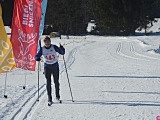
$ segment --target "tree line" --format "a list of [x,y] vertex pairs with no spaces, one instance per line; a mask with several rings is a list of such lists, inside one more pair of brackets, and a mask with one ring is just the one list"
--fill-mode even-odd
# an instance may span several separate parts
[[[70,34],[74,35],[87,34],[86,29],[87,25],[90,20],[95,20],[97,28],[91,33],[93,34],[108,35],[127,35],[134,34],[136,29],[138,28],[143,29],[141,28],[147,29],[147,24],[151,24],[156,21],[155,20],[154,18],[160,17],[160,0],[48,0],[47,8],[46,12],[45,21],[46,28],[45,26],[46,31],[49,25],[51,31],[59,31],[63,34]],[[3,9],[3,17],[5,25],[11,25],[11,24],[13,9],[14,0],[3,0],[2,5]],[[99,31],[98,33],[95,31]]]

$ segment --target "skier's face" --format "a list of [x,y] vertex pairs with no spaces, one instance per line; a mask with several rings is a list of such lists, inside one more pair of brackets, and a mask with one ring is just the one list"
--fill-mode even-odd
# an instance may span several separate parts
[[51,43],[51,41],[50,40],[46,40],[45,39],[44,44],[46,47],[50,47]]

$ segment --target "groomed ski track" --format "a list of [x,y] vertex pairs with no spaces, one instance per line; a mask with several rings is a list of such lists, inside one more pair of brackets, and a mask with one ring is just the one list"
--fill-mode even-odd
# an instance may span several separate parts
[[[67,81],[61,85],[61,91],[68,91],[66,96],[64,92],[62,95],[62,104],[60,104],[54,99],[55,103],[48,108],[47,103],[46,85],[44,82],[40,85],[39,94],[39,101],[37,101],[38,93],[36,85],[30,86],[26,89],[24,93],[15,100],[11,100],[4,108],[1,108],[2,111],[0,115],[0,119],[23,120],[48,120],[53,118],[49,115],[45,116],[45,112],[48,111],[48,115],[53,108],[55,113],[52,117],[56,120],[59,118],[62,120],[68,119],[73,120],[81,118],[88,120],[98,120],[96,119],[105,120],[127,120],[131,119],[150,120],[154,118],[159,115],[160,107],[160,100],[159,96],[160,92],[159,87],[160,77],[157,71],[160,70],[160,62],[160,55],[153,51],[156,47],[148,45],[141,40],[133,37],[103,37],[99,38],[94,36],[90,36],[84,37],[74,37],[69,40],[65,39],[65,41],[61,40],[61,44],[63,42],[66,49],[66,53],[65,58],[68,71],[75,71],[75,73],[69,72],[69,76],[71,79],[71,85],[73,92],[73,96],[75,100],[74,104],[71,100],[63,61],[62,55],[59,60],[60,66],[60,81]],[[42,74],[43,68],[42,64],[42,70],[40,73],[40,79],[45,79]],[[59,106],[68,107],[67,110],[59,109]],[[16,107],[19,101],[21,102],[20,106]],[[54,95],[54,86],[52,86],[53,90],[52,91]],[[77,109],[81,112],[79,113],[75,111]],[[57,39],[56,41],[58,45],[59,44]],[[155,66],[156,73],[155,71],[153,66]],[[68,112],[68,109],[71,110],[71,112]],[[74,113],[75,114],[71,115],[72,111]],[[78,88],[74,87],[78,85]],[[74,107],[74,110],[70,109]],[[9,114],[9,117],[5,116]],[[53,116],[56,114],[58,114],[57,116]]]

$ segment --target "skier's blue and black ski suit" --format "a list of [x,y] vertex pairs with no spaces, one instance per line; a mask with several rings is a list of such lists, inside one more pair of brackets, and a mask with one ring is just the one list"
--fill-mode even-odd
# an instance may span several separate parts
[[60,84],[59,83],[59,66],[58,61],[57,52],[62,55],[66,54],[65,53],[65,50],[63,46],[59,45],[61,46],[59,47],[55,45],[51,44],[50,47],[46,47],[46,46],[41,47],[37,54],[36,53],[35,59],[36,61],[40,61],[42,59],[40,59],[43,54],[44,60],[44,72],[46,80],[46,86],[48,97],[48,101],[52,101],[52,96],[51,81],[51,75],[53,75],[53,76],[55,87],[56,98],[59,99],[60,99],[59,88]]

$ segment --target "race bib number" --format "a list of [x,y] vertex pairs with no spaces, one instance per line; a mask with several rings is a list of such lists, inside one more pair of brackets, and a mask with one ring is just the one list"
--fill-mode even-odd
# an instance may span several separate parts
[[52,61],[53,60],[56,58],[54,54],[52,55],[45,56],[46,60]]

